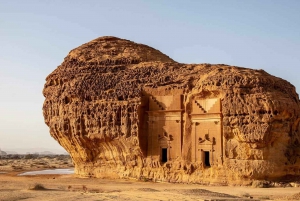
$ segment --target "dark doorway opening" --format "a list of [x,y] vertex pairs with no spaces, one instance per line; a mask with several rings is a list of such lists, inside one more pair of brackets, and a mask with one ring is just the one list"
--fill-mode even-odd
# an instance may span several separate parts
[[210,152],[208,151],[204,151],[204,157],[205,165],[206,167],[210,167]]
[[167,162],[168,158],[167,160],[167,148],[162,148],[161,162],[164,162],[162,163]]

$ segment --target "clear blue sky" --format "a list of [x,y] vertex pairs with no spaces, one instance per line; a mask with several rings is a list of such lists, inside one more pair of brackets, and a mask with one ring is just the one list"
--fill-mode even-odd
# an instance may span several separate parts
[[151,0],[118,0],[87,0],[83,1],[69,0],[0,0],[0,148],[4,149],[27,148],[63,149],[50,136],[47,126],[43,123],[42,108],[44,98],[42,94],[45,77],[55,69],[63,60],[70,50],[99,36],[111,35],[149,45],[163,52],[178,62],[191,63],[221,63],[257,69],[263,69],[273,75],[284,78],[296,86],[298,93],[300,92],[300,81],[299,77],[300,67],[300,0],[250,0],[246,1],[238,0]]

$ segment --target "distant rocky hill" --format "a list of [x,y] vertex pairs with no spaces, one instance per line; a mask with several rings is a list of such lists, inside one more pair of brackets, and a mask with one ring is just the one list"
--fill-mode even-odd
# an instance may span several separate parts
[[83,176],[122,178],[129,177],[143,178],[159,181],[193,183],[242,183],[256,179],[271,180],[290,175],[300,175],[300,109],[299,98],[294,86],[282,79],[271,75],[264,71],[219,64],[186,64],[178,63],[154,48],[115,37],[100,37],[70,51],[63,61],[46,79],[43,92],[45,98],[43,109],[45,123],[49,126],[51,136],[70,153],[76,167],[76,173]]
[[0,155],[7,155],[7,153],[1,150],[0,151]]
[[55,149],[39,148],[17,148],[13,149],[9,149],[4,151],[8,154],[39,154],[52,155],[67,154],[67,152],[63,150],[59,149]]
[[43,155],[57,155],[55,153],[48,151],[44,151],[42,152],[38,152],[38,154]]

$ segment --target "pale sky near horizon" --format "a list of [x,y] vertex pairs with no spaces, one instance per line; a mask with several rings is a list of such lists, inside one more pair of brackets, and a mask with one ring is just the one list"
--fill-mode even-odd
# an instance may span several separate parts
[[300,0],[253,0],[249,1],[233,0],[165,0],[139,0],[118,1],[76,0],[16,0],[12,1],[0,0],[0,149],[21,149],[38,148],[63,150],[59,144],[50,137],[49,130],[43,121],[42,106],[44,99],[42,91],[46,76],[52,72],[63,60],[70,50],[101,36],[111,35],[149,45],[163,52],[178,62],[189,63],[220,63],[256,69],[263,69],[271,74],[289,81],[296,87],[298,94],[300,90],[300,81],[299,77],[300,67]]

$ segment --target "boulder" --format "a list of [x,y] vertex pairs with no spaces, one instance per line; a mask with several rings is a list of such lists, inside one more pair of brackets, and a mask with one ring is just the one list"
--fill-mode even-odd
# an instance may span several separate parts
[[75,165],[75,171],[78,175],[92,177],[125,178],[129,177],[150,179],[156,181],[200,183],[240,183],[249,180],[269,180],[276,179],[289,175],[300,175],[300,165],[299,98],[294,86],[282,79],[271,75],[264,71],[220,64],[186,64],[178,63],[154,48],[115,37],[101,37],[71,50],[61,65],[56,68],[46,79],[43,91],[45,98],[43,109],[45,123],[49,126],[51,135],[71,156]]

